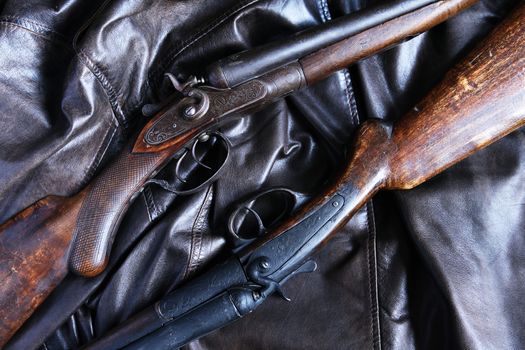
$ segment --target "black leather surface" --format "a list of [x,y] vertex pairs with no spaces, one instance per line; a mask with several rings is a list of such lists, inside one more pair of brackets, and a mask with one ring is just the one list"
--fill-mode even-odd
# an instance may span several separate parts
[[[292,300],[291,304],[275,298],[239,322],[186,346],[190,349],[347,349],[380,348],[389,349],[428,348],[519,349],[525,337],[523,254],[525,222],[522,189],[525,176],[523,131],[518,131],[412,191],[379,194],[317,255],[320,271],[290,281],[285,288]],[[181,78],[200,73],[208,63],[374,3],[356,0],[94,1],[3,1],[0,20],[0,113],[0,222],[47,194],[72,194],[86,183],[145,121],[139,111],[144,103],[159,102],[172,91],[162,75],[168,71]],[[516,0],[485,1],[427,34],[330,77],[323,82],[223,128],[233,145],[230,165],[215,184],[199,193],[181,198],[155,187],[148,188],[131,206],[118,232],[109,269],[101,276],[88,280],[69,275],[5,349],[74,349],[107,331],[185,280],[228,255],[226,220],[232,204],[249,193],[272,186],[287,186],[300,192],[315,192],[326,178],[342,165],[344,148],[359,122],[372,117],[395,120],[414,104],[462,54],[493,27]],[[171,165],[159,175],[168,180],[174,176]]]

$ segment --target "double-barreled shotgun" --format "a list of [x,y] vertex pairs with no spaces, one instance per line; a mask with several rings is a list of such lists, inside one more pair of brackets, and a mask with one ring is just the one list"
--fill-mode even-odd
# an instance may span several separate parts
[[[210,69],[208,82],[216,87],[201,86],[195,79],[184,84],[174,83],[184,97],[162,109],[143,129],[137,138],[82,191],[71,197],[46,197],[0,226],[0,347],[4,344],[43,301],[69,271],[87,277],[94,276],[103,271],[108,262],[111,245],[120,221],[130,202],[167,162],[174,157],[181,157],[182,151],[245,110],[260,107],[326,77],[333,72],[427,30],[477,2],[473,0],[408,0],[358,13],[326,24],[321,27],[295,36],[292,40],[221,62]],[[356,148],[346,170],[337,185],[309,205],[296,217],[235,260],[236,268],[234,275],[250,285],[242,290],[242,302],[256,296],[264,298],[290,275],[309,251],[352,215],[361,204],[380,188],[409,188],[515,128],[521,123],[523,92],[523,81],[515,50],[522,49],[518,44],[503,46],[509,39],[500,34],[498,46],[493,49],[505,51],[489,60],[481,54],[475,61],[475,65],[483,65],[483,72],[464,66],[455,72],[467,76],[457,84],[452,78],[420,107],[421,112],[409,116],[395,128],[378,123],[368,123],[362,127]],[[290,252],[282,256],[273,256],[268,247],[291,244]],[[203,302],[222,293],[202,294],[199,300]],[[502,67],[498,59],[509,61],[510,68]],[[524,39],[516,34],[518,27],[512,33],[516,41]],[[157,181],[161,185],[175,191],[171,185]],[[318,214],[323,220],[310,223]],[[289,50],[290,55],[280,54],[283,49]],[[300,239],[305,244],[297,249]],[[266,59],[276,56],[275,62]],[[256,304],[264,299],[253,299]]]
[[236,254],[222,265],[217,266],[179,288],[86,348],[99,350],[116,349],[174,349],[240,318],[255,309],[273,293],[282,294],[281,285],[297,273],[315,271],[315,264],[310,258],[360,207],[378,191],[384,189],[410,189],[525,124],[525,17],[525,3],[493,32],[482,44],[445,76],[442,82],[406,116],[392,125],[381,121],[367,121],[361,126],[346,167],[337,179],[322,193],[289,219]]

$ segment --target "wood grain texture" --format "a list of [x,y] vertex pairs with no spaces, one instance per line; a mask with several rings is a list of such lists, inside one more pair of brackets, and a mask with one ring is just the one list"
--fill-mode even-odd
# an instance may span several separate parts
[[87,187],[79,193],[69,198],[53,196],[44,198],[0,226],[0,280],[4,281],[0,286],[0,349],[61,281],[72,268],[77,273],[91,276],[101,272],[107,264],[110,247],[122,216],[128,207],[135,193],[139,191],[147,180],[170,159],[172,153],[169,149],[162,152],[143,154],[135,154],[126,149]]
[[67,266],[68,250],[79,209],[85,195],[85,191],[71,198],[49,197],[41,200],[0,226],[0,286],[0,349],[14,333],[43,301],[66,275],[68,271]]
[[145,182],[169,160],[172,154],[169,150],[155,153],[141,154],[130,153],[126,148],[112,164],[96,177],[93,183],[76,195],[68,198],[52,196],[44,198],[0,226],[0,279],[6,282],[0,285],[0,347],[6,342],[70,271],[87,276],[93,276],[103,271],[107,264],[111,245],[123,215],[130,204],[134,195],[139,192]]
[[327,240],[356,213],[358,209],[378,191],[384,189],[409,189],[423,182],[473,153],[492,143],[525,124],[525,26],[525,3],[507,20],[503,23],[470,55],[455,67],[444,79],[414,110],[391,127],[377,120],[366,121],[359,127],[347,164],[340,174],[322,193],[307,204],[294,215],[270,232],[262,239],[247,247],[240,254],[246,260],[252,251],[299,224],[306,218],[316,214],[321,207],[336,195],[345,197],[345,206],[338,217],[330,221],[331,231],[325,238]]
[[393,140],[395,147],[390,165],[390,174],[385,185],[388,189],[408,189],[414,187],[480,149],[492,143],[525,124],[525,25],[525,6],[521,6],[466,58],[447,74],[441,83],[415,108],[395,125]]
[[299,61],[302,66],[308,85],[312,84],[339,70],[343,69],[360,60],[405,40],[428,30],[474,4],[479,0],[446,0],[429,5],[408,14],[389,21],[334,44],[307,56]]

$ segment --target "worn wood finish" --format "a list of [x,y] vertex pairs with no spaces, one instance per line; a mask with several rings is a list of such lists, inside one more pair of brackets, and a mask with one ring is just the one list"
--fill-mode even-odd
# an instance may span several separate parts
[[[153,117],[137,138],[134,144],[124,150],[81,192],[69,198],[54,196],[44,198],[0,226],[0,278],[5,281],[0,287],[0,349],[14,333],[30,316],[66,275],[70,271],[85,276],[94,276],[103,271],[108,262],[110,247],[107,242],[112,242],[119,224],[132,199],[141,189],[146,181],[151,178],[170,160],[174,153],[209,126],[205,125],[189,130],[176,139],[158,146],[147,145],[144,141],[144,132],[158,119]],[[169,107],[159,113],[159,116],[169,111]]]
[[[308,85],[312,84],[324,78],[330,74],[342,69],[372,54],[388,48],[396,43],[424,32],[444,21],[477,2],[479,0],[445,0],[424,7],[408,14],[386,22],[376,27],[371,28],[307,56],[299,61],[302,66]],[[379,42],[376,38],[382,38]]]
[[445,76],[444,80],[415,108],[395,126],[393,140],[396,147],[393,149],[389,176],[385,187],[391,189],[410,189],[475,152],[525,124],[525,6],[521,6],[491,35],[489,40],[477,49]]
[[[0,280],[4,281],[0,285],[0,349],[45,299],[72,268],[80,273],[91,275],[101,272],[107,264],[109,251],[103,241],[108,239],[112,240],[123,214],[128,207],[134,194],[138,192],[148,178],[152,177],[162,164],[168,161],[173,153],[168,150],[150,154],[130,153],[126,150],[96,178],[94,182],[79,193],[69,198],[53,196],[44,198],[0,226]],[[72,246],[72,242],[75,235],[79,236],[77,244]]]
[[1,314],[0,321],[0,346],[1,348],[14,333],[51,292],[67,273],[67,265],[68,251],[72,233],[81,204],[86,193],[83,191],[74,197],[66,199],[59,197],[49,197],[41,200],[0,226],[1,235],[0,240],[1,249],[0,254],[0,306]]
[[507,20],[498,27],[479,47],[447,74],[441,83],[411,112],[391,127],[383,122],[375,120],[365,122],[359,129],[346,166],[334,182],[321,194],[307,204],[298,212],[269,233],[262,239],[245,248],[240,255],[247,258],[252,251],[297,225],[306,217],[317,215],[317,211],[335,195],[345,196],[345,204],[339,216],[331,220],[329,224],[333,228],[325,241],[350,219],[365,202],[382,189],[410,189],[525,124],[525,25],[525,3]]
[[0,279],[7,281],[0,286],[0,349],[70,271],[85,276],[95,276],[106,267],[110,253],[108,242],[112,242],[118,226],[134,195],[140,191],[146,181],[151,178],[170,160],[174,153],[208,127],[207,125],[191,129],[176,139],[158,146],[149,146],[144,141],[144,132],[158,118],[153,118],[145,127],[132,146],[125,149],[81,192],[71,197],[50,196],[39,201],[0,226]]

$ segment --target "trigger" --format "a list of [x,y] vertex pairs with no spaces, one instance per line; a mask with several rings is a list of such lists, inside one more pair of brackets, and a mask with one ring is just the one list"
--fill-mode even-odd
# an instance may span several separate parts
[[316,262],[313,260],[307,260],[306,262],[301,265],[282,280],[281,283],[282,284],[287,281],[294,276],[295,276],[302,273],[310,273],[316,271],[318,266]]
[[287,281],[294,276],[304,273],[310,273],[316,271],[318,266],[316,262],[313,260],[307,260],[306,262],[301,265],[296,269],[293,271],[278,284],[277,283],[276,289],[276,293],[285,300],[289,302],[291,299],[285,295],[283,290],[281,286]]
[[292,301],[291,300],[288,296],[287,297],[282,289],[280,284],[279,284],[274,288],[276,288],[275,292],[283,299],[288,302]]

